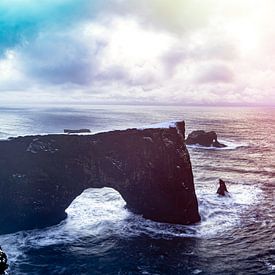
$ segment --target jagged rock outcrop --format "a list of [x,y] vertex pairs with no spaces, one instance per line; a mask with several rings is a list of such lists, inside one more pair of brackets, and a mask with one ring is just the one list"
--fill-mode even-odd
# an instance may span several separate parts
[[217,191],[217,195],[218,194],[221,196],[225,196],[229,194],[229,193],[226,186],[225,182],[221,179],[219,179],[219,187]]
[[214,131],[206,132],[202,130],[196,130],[198,131],[194,131],[189,134],[186,140],[186,144],[189,145],[195,145],[197,144],[203,146],[209,147],[213,147],[222,148],[227,146],[221,143],[217,140],[217,135]]
[[72,135],[53,135],[20,137],[5,141],[0,141],[0,233],[4,233],[16,231],[23,229],[38,228],[55,224],[66,218],[65,210],[78,195],[88,188],[94,188],[111,187],[118,191],[126,202],[129,209],[136,213],[141,214],[146,218],[162,222],[185,224],[191,224],[199,221],[198,205],[194,187],[192,169],[189,155],[184,142],[184,121],[171,128],[163,129],[132,129],[121,131],[115,131],[86,136]]
[[7,273],[5,272],[8,267],[8,263],[7,265],[8,260],[7,256],[2,249],[0,245],[0,273],[1,275],[5,275]]

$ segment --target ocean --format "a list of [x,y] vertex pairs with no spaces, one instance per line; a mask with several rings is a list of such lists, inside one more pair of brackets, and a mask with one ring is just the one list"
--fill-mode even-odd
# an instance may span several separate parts
[[[0,244],[9,257],[9,274],[144,274],[275,274],[275,108],[222,107],[112,106],[92,106],[21,107],[15,108],[4,107],[0,108],[0,140],[12,136],[54,133],[62,133],[64,128],[90,128],[93,133],[110,130],[143,127],[151,124],[182,120],[186,121],[186,135],[194,130],[215,130],[221,142],[225,143],[229,146],[223,149],[205,148],[198,146],[189,146],[200,213],[202,218],[201,222],[192,226],[174,225],[154,222],[132,213],[125,208],[125,203],[119,193],[109,188],[85,190],[80,196],[75,199],[67,210],[68,218],[59,224],[45,229],[23,231],[12,234],[0,235]],[[218,197],[216,193],[219,177],[226,181],[230,197]]]

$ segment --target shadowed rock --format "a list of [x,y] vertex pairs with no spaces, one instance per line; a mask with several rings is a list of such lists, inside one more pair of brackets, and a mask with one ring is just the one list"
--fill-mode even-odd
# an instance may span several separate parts
[[206,132],[202,130],[197,130],[199,131],[194,131],[189,134],[186,140],[186,144],[189,145],[195,145],[197,144],[203,146],[209,147],[213,147],[222,148],[227,146],[221,143],[217,140],[217,135],[214,131],[208,132]]
[[219,179],[219,187],[217,191],[217,195],[218,194],[221,196],[225,196],[229,194],[229,193],[226,186],[225,182],[221,179]]
[[5,272],[8,267],[7,260],[8,262],[7,256],[3,251],[0,245],[0,275],[2,275],[6,274]]
[[78,195],[88,188],[95,188],[110,187],[118,191],[126,202],[129,209],[134,212],[156,221],[183,224],[191,224],[199,221],[198,205],[194,187],[192,169],[189,154],[184,143],[184,121],[171,128],[163,129],[132,129],[121,131],[115,131],[86,136],[70,135],[53,135],[20,137],[5,141],[0,141],[0,234],[25,229],[44,227],[58,223],[66,217],[65,210]]

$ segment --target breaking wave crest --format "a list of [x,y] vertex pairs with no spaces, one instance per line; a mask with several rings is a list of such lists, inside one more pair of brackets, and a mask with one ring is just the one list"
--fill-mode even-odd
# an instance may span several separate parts
[[239,143],[234,141],[224,140],[219,140],[219,142],[226,145],[227,146],[222,148],[212,147],[214,146],[208,147],[197,144],[193,145],[187,145],[187,148],[199,149],[208,150],[227,150],[235,150],[239,148],[247,147],[249,145],[246,143]]
[[[133,214],[125,208],[125,203],[120,194],[111,188],[93,189],[87,189],[78,197],[73,202],[67,210],[68,218],[59,224],[45,229],[24,231],[13,234],[5,235],[0,236],[0,242],[9,255],[11,261],[15,262],[19,259],[23,260],[25,247],[41,247],[79,242],[83,241],[88,237],[94,236],[98,241],[105,240],[114,235],[120,238],[129,238],[144,235],[154,238],[170,239],[176,237],[209,238],[226,231],[240,223],[240,214],[260,197],[260,190],[256,188],[248,190],[248,186],[239,184],[229,186],[230,193],[230,197],[218,197],[215,191],[208,188],[198,188],[198,194],[199,206],[202,219],[200,223],[190,226],[176,225],[154,222],[143,218],[142,216]],[[110,249],[108,245],[105,249]]]

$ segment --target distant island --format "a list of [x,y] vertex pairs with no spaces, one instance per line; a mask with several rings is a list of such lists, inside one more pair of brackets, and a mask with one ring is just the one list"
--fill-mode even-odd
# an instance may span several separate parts
[[91,130],[89,129],[82,128],[84,129],[64,129],[64,133],[70,134],[79,133],[91,133]]

